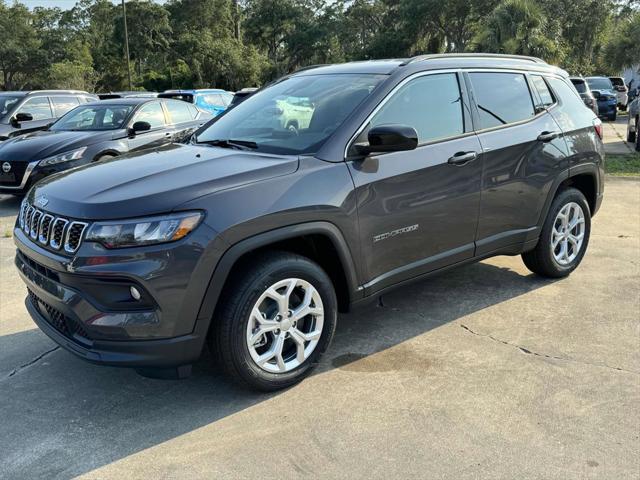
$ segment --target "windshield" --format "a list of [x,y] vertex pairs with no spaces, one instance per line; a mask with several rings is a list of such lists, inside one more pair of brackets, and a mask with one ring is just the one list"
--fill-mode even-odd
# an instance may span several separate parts
[[371,92],[385,76],[368,74],[334,74],[332,75],[313,75],[292,77],[279,82],[270,87],[256,93],[228,112],[205,130],[201,132],[195,140],[199,143],[213,142],[217,140],[233,140],[251,144],[254,150],[279,154],[313,154],[342,123],[346,118]]
[[49,128],[53,131],[89,131],[112,130],[123,128],[126,120],[135,105],[87,105],[75,108],[62,117]]
[[613,88],[611,82],[608,78],[600,77],[596,77],[594,78],[588,78],[587,81],[588,84],[591,89],[602,90],[612,90]]
[[625,86],[624,81],[622,78],[618,77],[610,77],[610,80],[614,86]]
[[5,115],[10,112],[14,105],[23,97],[19,96],[4,95],[0,95],[0,119]]
[[582,80],[571,80],[574,85],[576,89],[579,93],[586,93],[586,89],[585,82]]

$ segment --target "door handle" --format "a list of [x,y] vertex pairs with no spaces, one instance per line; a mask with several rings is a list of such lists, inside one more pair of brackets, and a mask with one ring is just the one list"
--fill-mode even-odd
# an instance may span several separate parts
[[538,141],[544,142],[548,142],[556,138],[560,135],[561,132],[555,131],[543,131],[537,138]]
[[476,159],[478,155],[474,150],[469,152],[459,152],[454,155],[448,159],[448,163],[454,165],[459,165],[457,166],[463,165],[472,161]]

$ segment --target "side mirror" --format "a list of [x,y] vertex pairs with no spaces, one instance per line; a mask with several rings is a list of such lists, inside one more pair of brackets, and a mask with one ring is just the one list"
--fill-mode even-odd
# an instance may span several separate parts
[[599,99],[601,97],[601,93],[599,91],[595,90],[593,91],[592,92],[593,96],[595,97],[593,98]]
[[368,133],[368,144],[364,145],[360,144],[355,146],[358,153],[365,155],[376,152],[387,152],[406,151],[415,149],[418,145],[418,134],[414,128],[406,125],[394,124],[376,126],[371,128]]
[[26,122],[33,121],[33,117],[31,114],[27,113],[18,113],[13,117],[12,122],[15,126],[19,126],[21,122]]
[[131,133],[135,134],[151,130],[151,126],[150,123],[143,121],[138,121],[133,124],[131,128]]

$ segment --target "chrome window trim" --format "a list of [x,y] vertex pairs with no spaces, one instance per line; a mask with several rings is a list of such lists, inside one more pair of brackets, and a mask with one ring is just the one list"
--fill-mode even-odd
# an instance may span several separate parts
[[20,190],[24,188],[31,174],[39,162],[39,161],[30,162],[27,166],[20,185],[18,186],[0,186],[0,189],[5,190]]

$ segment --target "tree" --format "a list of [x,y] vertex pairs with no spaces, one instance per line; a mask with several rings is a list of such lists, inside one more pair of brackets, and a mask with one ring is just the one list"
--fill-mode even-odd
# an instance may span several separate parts
[[7,90],[18,89],[29,84],[29,75],[35,74],[40,69],[46,66],[46,59],[36,32],[32,25],[32,15],[26,7],[17,3],[10,7],[6,7],[4,3],[0,3],[0,69],[2,73],[3,88]]
[[508,54],[530,55],[540,57],[550,62],[558,62],[562,57],[562,51],[557,42],[559,35],[549,28],[547,18],[540,7],[531,0],[506,0],[495,8],[475,38],[473,48],[478,51]]

